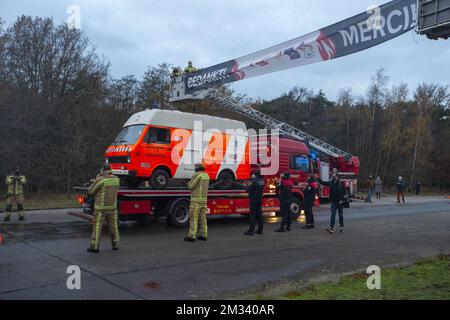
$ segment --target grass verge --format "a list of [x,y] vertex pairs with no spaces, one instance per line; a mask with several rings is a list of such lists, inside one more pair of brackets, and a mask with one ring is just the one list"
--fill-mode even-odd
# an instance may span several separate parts
[[381,290],[369,290],[366,283],[368,278],[367,274],[361,273],[341,278],[338,283],[327,283],[315,284],[303,290],[291,292],[280,297],[276,297],[277,299],[300,300],[446,300],[450,299],[450,256],[438,256],[438,257],[422,261],[410,267],[394,269],[381,270]]
[[[55,209],[70,208],[75,208],[80,207],[79,203],[76,200],[76,194],[25,194],[25,201],[24,206],[25,210]],[[4,210],[6,205],[6,201],[2,201],[0,211]],[[14,210],[18,209],[14,205]]]

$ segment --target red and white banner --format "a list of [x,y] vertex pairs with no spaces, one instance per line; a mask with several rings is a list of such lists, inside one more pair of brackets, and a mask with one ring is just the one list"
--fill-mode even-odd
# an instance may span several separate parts
[[417,0],[395,0],[378,7],[372,7],[365,12],[317,31],[252,54],[216,65],[185,76],[187,93],[205,89],[215,86],[305,65],[329,60],[361,51],[380,44],[399,36],[415,28],[417,21]]

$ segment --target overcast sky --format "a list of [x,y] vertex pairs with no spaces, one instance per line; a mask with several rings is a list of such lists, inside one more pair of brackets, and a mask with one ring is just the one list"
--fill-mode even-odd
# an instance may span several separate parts
[[[0,16],[9,27],[20,14],[53,17],[57,23],[64,22],[68,18],[67,9],[70,5],[78,5],[81,10],[81,28],[97,47],[97,52],[111,62],[111,73],[115,78],[134,73],[140,79],[148,66],[154,66],[162,62],[183,66],[191,59],[197,67],[206,67],[275,45],[329,25],[364,11],[371,5],[381,5],[388,0],[319,0],[315,1],[297,0],[139,0],[12,0],[0,0]],[[363,52],[346,57],[246,80],[233,84],[233,88],[254,98],[272,99],[296,86],[302,86],[316,90],[323,89],[329,98],[335,98],[340,88],[352,87],[355,95],[364,95],[371,77],[379,67],[384,67],[390,77],[390,84],[406,83],[413,89],[419,82],[431,82],[450,85],[450,40],[432,41],[410,32],[394,40]]]

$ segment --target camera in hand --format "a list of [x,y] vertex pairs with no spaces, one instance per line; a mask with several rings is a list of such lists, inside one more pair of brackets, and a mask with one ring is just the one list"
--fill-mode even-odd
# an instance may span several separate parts
[[342,199],[339,203],[342,207],[346,209],[349,208],[350,208],[350,202],[352,202],[351,198],[350,200],[349,197],[345,196],[343,201]]

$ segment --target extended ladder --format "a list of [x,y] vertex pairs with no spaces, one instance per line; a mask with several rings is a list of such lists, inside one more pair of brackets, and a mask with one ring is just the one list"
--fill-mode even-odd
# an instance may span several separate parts
[[303,131],[288,124],[271,117],[251,107],[245,105],[238,102],[228,95],[214,88],[207,91],[205,97],[214,101],[218,104],[224,107],[247,117],[265,126],[270,129],[278,129],[281,133],[300,140],[307,142],[312,148],[317,150],[330,156],[336,157],[340,156],[349,161],[352,157],[352,155],[344,151],[308,134]]

